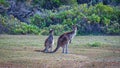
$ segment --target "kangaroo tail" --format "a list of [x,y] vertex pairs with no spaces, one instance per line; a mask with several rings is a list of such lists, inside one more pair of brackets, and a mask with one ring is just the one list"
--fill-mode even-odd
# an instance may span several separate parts
[[40,51],[41,52],[45,52],[46,48],[45,49]]
[[51,52],[47,52],[50,53],[55,53],[60,47],[58,44],[57,47]]

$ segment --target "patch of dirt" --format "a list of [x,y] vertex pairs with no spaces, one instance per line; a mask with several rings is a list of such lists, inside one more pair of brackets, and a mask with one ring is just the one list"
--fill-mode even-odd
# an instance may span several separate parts
[[[40,51],[39,48],[35,47],[32,47],[28,46],[30,47],[15,48],[10,50],[14,51],[14,53],[15,57],[10,58],[10,60],[9,61],[4,63],[0,63],[0,68],[119,68],[120,66],[120,57],[118,57],[112,56],[107,53],[110,53],[111,55],[111,50],[94,49],[79,49],[78,51],[74,51],[71,49],[73,51],[70,51],[75,53],[67,54],[63,54],[62,55],[61,50],[60,50],[55,53],[51,54],[39,52]],[[96,59],[92,57],[97,56],[99,56],[97,55],[101,56]],[[104,55],[105,57],[102,60],[102,58]],[[104,54],[102,57],[103,52]],[[18,55],[16,54],[19,53]],[[106,55],[107,54],[109,55]]]
[[[30,56],[26,55],[28,56],[19,57],[18,59],[12,59],[12,60],[5,63],[0,63],[0,68],[77,68],[83,66],[83,64],[87,61],[89,61],[89,58],[86,56],[79,55],[73,54],[62,54],[58,52],[59,53],[50,54],[42,53],[38,52],[33,55],[28,55]],[[36,55],[37,54],[39,55]]]
[[94,62],[85,63],[81,68],[120,68],[120,62],[98,62],[94,61]]

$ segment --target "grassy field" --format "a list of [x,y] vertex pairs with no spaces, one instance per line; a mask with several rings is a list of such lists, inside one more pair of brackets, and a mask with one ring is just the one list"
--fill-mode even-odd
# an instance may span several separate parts
[[[0,35],[0,68],[119,68],[120,66],[120,36],[77,36],[73,39],[71,44],[69,46],[69,54],[63,54],[61,53],[62,49],[61,48],[55,53],[51,54],[39,52],[37,51],[45,49],[44,48],[44,42],[47,37],[48,36],[32,35]],[[53,50],[56,46],[56,43],[58,36],[55,36],[55,44],[53,48]]]

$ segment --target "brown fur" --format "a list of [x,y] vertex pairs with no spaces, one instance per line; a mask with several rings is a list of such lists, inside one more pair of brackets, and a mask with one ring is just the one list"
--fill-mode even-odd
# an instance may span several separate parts
[[52,47],[54,44],[53,32],[55,31],[51,30],[50,30],[49,34],[50,32],[50,34],[47,39],[46,39],[44,44],[45,48],[43,51],[40,52],[49,52],[49,48],[51,52],[52,51]]
[[[62,53],[63,52],[64,53],[68,53],[68,46],[70,42],[71,44],[71,41],[76,34],[77,28],[76,26],[73,26],[73,31],[69,32],[63,34],[58,38],[57,45],[56,49],[53,51],[48,53],[53,53],[56,52],[61,46],[63,49]],[[64,50],[66,47],[66,51]]]

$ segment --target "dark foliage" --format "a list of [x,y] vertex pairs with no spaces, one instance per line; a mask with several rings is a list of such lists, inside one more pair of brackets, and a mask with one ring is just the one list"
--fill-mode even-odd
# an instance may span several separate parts
[[[51,30],[51,28],[55,29],[55,35],[59,35],[64,32],[72,30],[70,29],[72,25],[77,24],[78,28],[78,35],[83,35],[87,34],[87,35],[91,34],[95,34],[97,35],[101,34],[110,35],[120,35],[120,10],[119,6],[120,2],[119,0],[0,0],[0,33],[17,34],[38,34],[47,35],[50,28]],[[103,3],[100,3],[101,2]]]

